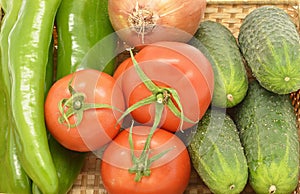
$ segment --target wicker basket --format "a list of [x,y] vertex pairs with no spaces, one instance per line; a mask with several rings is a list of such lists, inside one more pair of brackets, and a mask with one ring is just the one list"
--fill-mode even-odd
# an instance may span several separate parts
[[[204,20],[211,20],[219,22],[223,24],[231,30],[235,37],[237,37],[239,30],[241,24],[246,15],[256,8],[265,5],[275,5],[285,10],[292,18],[299,29],[299,22],[300,18],[299,14],[300,4],[300,0],[271,0],[267,1],[255,0],[207,0],[207,8],[204,16]],[[100,173],[100,166],[101,160],[91,153],[86,159],[85,164],[82,169],[82,170],[69,193],[70,194],[107,194],[102,184]],[[207,194],[211,193],[200,178],[196,172],[192,170],[189,184],[184,194]],[[300,133],[300,91],[291,94],[291,100],[298,118],[298,127]],[[242,194],[251,193],[255,193],[248,184]],[[294,193],[296,194],[300,194],[300,185]]]

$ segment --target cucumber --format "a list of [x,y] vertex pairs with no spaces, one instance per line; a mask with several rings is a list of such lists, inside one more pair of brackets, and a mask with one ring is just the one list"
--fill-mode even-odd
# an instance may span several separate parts
[[188,147],[192,162],[194,167],[204,182],[213,193],[232,194],[237,194],[244,190],[248,178],[248,172],[247,163],[239,137],[237,129],[233,121],[226,113],[227,112],[217,109],[209,109],[199,123],[195,134]]
[[290,194],[296,187],[298,182],[299,172],[299,144],[296,123],[296,117],[290,100],[288,95],[280,95],[269,91],[262,87],[257,81],[253,81],[249,85],[248,93],[244,100],[236,109],[234,119],[240,132],[240,138],[245,150],[245,154],[248,162],[249,170],[249,180],[250,184],[256,193],[261,194]]
[[240,28],[238,39],[241,51],[247,62],[253,74],[263,87],[275,93],[282,94],[287,94],[291,92],[296,91],[300,88],[300,38],[296,27],[288,14],[283,9],[273,6],[262,6],[254,10],[247,15]]
[[214,62],[210,64],[212,64],[214,72],[214,80],[215,84],[212,102],[212,105],[223,108],[229,108],[234,106],[241,102],[245,96],[248,88],[248,82],[247,73],[244,65],[243,58],[239,49],[236,39],[227,27],[226,27],[220,23],[212,21],[203,21],[200,25],[195,35],[194,34],[195,39],[193,41],[197,40],[201,42],[208,51],[212,61]]

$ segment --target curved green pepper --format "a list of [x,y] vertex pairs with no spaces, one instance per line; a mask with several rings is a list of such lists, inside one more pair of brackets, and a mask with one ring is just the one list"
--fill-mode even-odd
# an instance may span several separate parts
[[51,41],[49,48],[48,57],[48,59],[46,67],[46,73],[44,86],[44,90],[45,98],[54,81],[54,48],[54,38],[52,38]]
[[54,159],[54,163],[58,172],[59,184],[59,189],[57,193],[58,194],[64,194],[68,192],[71,188],[74,182],[81,171],[82,168],[84,164],[86,153],[76,152],[69,150],[65,148],[58,143],[53,136],[49,136],[49,144],[52,155]]
[[[5,12],[7,11],[7,1],[5,0],[0,0],[0,5],[2,10]],[[2,17],[2,12],[1,15]]]
[[14,139],[13,129],[10,106],[9,105],[9,95],[10,89],[9,76],[7,68],[8,63],[7,58],[8,54],[7,41],[8,35],[12,27],[16,20],[19,9],[21,4],[21,0],[15,0],[7,1],[1,0],[1,7],[5,3],[4,12],[5,16],[2,20],[0,35],[1,54],[0,77],[0,115],[2,116],[0,122],[0,173],[0,193],[31,193],[31,181],[21,165],[17,152],[16,147],[16,143]]
[[40,188],[43,193],[57,193],[58,187],[58,179],[56,170],[52,160],[47,139],[46,129],[44,121],[44,86],[46,66],[48,59],[48,50],[50,45],[55,15],[61,0],[53,0],[49,1],[43,0],[23,0],[17,20],[8,38],[9,65],[9,69],[11,73],[11,96],[10,100],[15,127],[15,135],[17,144],[17,148],[22,166],[28,175],[36,185]]
[[[21,165],[17,154],[15,140],[14,142],[13,130],[11,120],[11,116],[8,103],[7,101],[9,96],[7,89],[3,84],[0,84],[0,108],[1,106],[0,113],[1,117],[0,124],[0,159],[1,157],[0,164],[0,193],[16,193],[31,194],[31,182],[29,178],[23,169]],[[0,83],[3,83],[3,78],[2,69],[0,65]]]
[[[58,174],[59,184],[59,188],[57,192],[57,194],[65,194],[71,189],[73,184],[81,170],[81,169],[84,164],[86,153],[72,151],[65,148],[58,143],[53,136],[49,135],[49,144],[50,150],[52,154],[53,160],[57,170]],[[32,191],[33,194],[40,194],[41,192],[37,187],[35,184],[33,184]]]
[[[115,68],[114,62],[116,42],[113,36],[108,36],[114,32],[109,19],[107,7],[108,0],[63,0],[59,8],[56,18],[56,24],[58,36],[57,74],[57,79],[75,71],[80,68],[92,68],[112,74]],[[91,56],[90,60],[85,58],[101,39],[106,48],[100,48],[96,54],[96,57]]]
[[[85,160],[86,153],[72,151],[65,148],[60,144],[48,133],[48,139],[49,147],[55,167],[57,172],[59,184],[57,194],[66,194],[71,188],[78,175],[80,172]],[[53,44],[53,40],[49,49],[49,54],[46,73],[45,86],[45,93],[46,95],[53,82],[54,57],[55,54]],[[40,190],[36,184],[32,184],[32,194],[41,194]]]
[[[0,177],[1,181],[0,182],[0,193],[14,193],[31,194],[31,181],[22,167],[17,153],[16,146],[14,139],[12,127],[10,123],[7,127],[3,127],[3,123],[0,123],[1,133],[0,131],[1,138],[0,136],[1,141],[7,144],[0,148],[5,151],[4,155],[3,157],[1,153],[0,172],[1,172]],[[1,114],[3,119],[5,119],[5,114]],[[1,93],[0,98],[3,97]],[[9,123],[9,117],[8,120]]]
[[22,0],[10,0],[4,1],[6,0],[1,0],[1,7],[4,3],[5,9],[5,14],[2,20],[1,30],[0,37],[1,60],[1,64],[4,78],[4,82],[7,88],[10,88],[10,81],[8,69],[8,37],[17,19],[18,15],[22,2]]

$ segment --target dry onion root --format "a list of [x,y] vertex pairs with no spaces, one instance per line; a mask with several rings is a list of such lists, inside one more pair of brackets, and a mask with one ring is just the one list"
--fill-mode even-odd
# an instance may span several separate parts
[[123,1],[115,0],[109,0],[108,5],[108,11],[111,23],[114,29],[122,41],[131,46],[135,46],[143,44],[148,44],[160,41],[170,41],[187,42],[192,38],[200,23],[206,8],[206,0],[121,0]]

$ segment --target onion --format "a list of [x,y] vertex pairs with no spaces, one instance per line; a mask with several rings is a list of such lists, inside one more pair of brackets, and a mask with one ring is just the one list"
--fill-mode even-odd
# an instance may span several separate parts
[[108,0],[108,11],[110,20],[113,27],[120,39],[131,46],[143,44],[149,44],[160,41],[169,41],[188,42],[193,36],[197,30],[206,9],[206,0],[121,0]]

